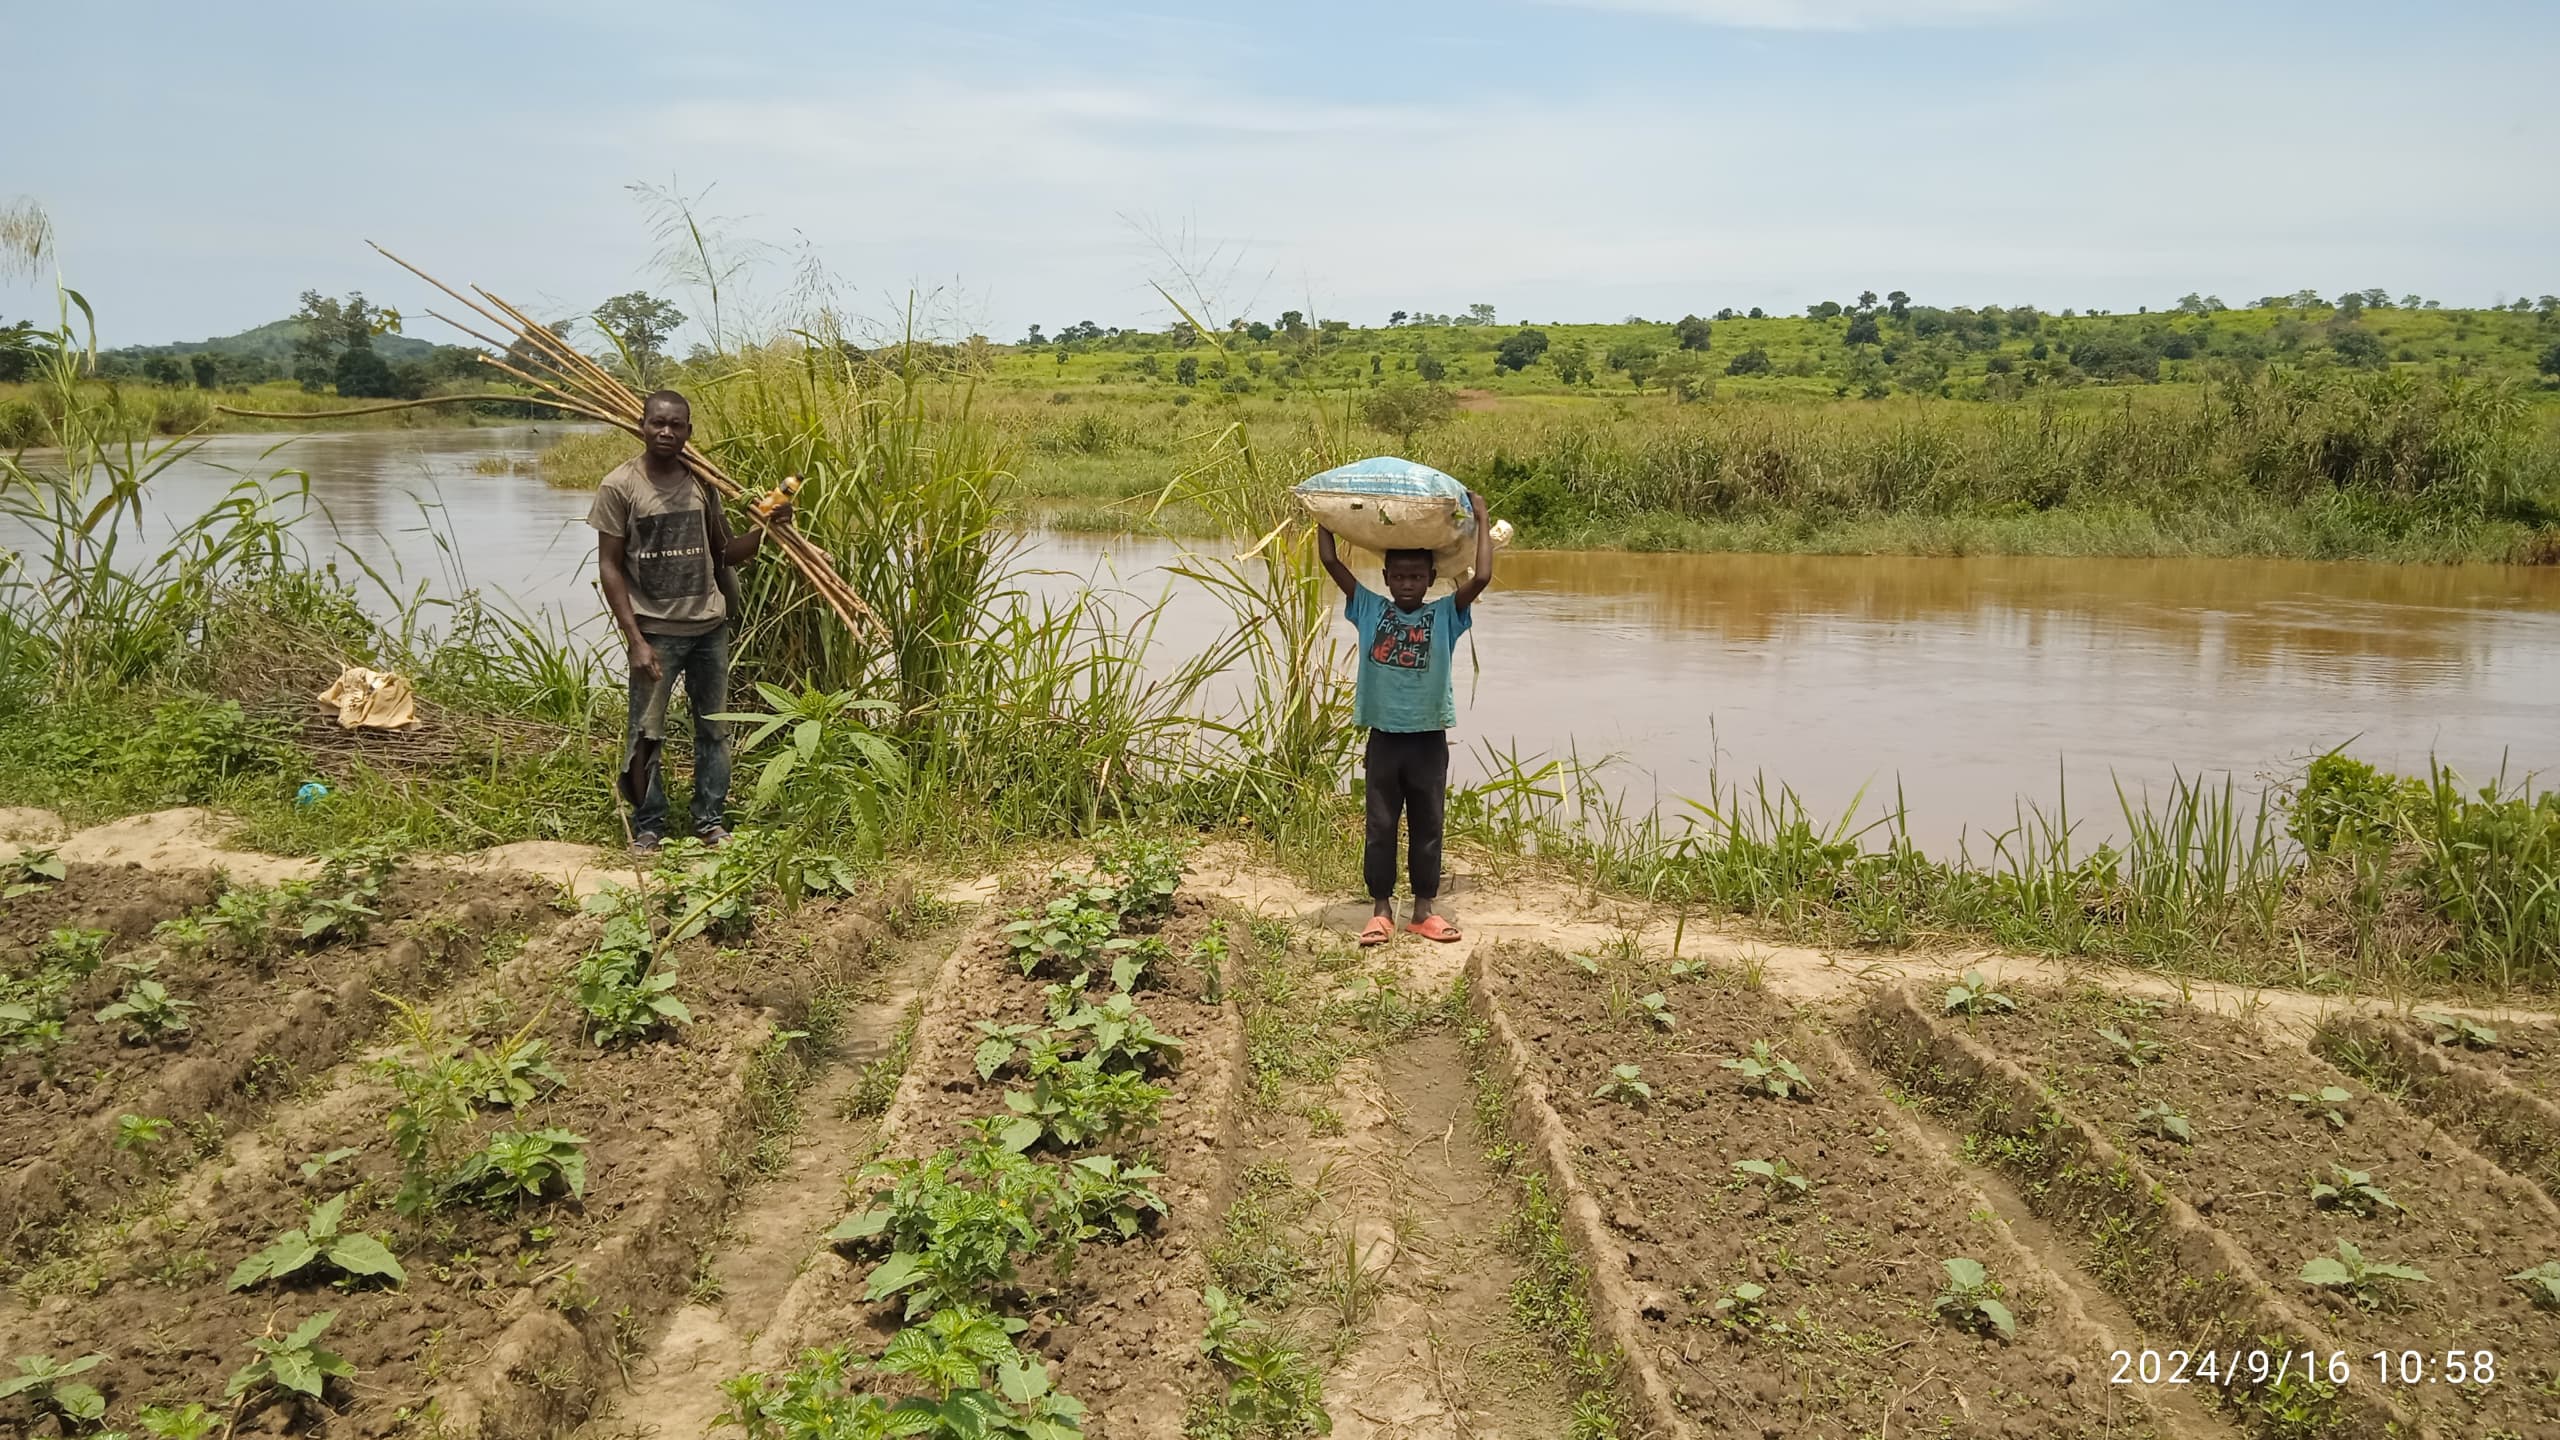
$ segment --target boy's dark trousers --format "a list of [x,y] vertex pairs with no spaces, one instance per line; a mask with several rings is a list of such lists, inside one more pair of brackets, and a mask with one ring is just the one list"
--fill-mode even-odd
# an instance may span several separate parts
[[1375,902],[1389,900],[1395,891],[1399,817],[1410,815],[1409,883],[1416,900],[1436,900],[1440,888],[1449,750],[1446,731],[1398,733],[1372,729],[1366,748],[1366,832],[1363,867],[1368,893]]

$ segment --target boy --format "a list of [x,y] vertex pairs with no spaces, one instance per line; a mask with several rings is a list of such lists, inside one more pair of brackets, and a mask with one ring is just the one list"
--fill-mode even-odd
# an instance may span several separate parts
[[1477,525],[1473,572],[1452,594],[1426,604],[1421,599],[1436,578],[1436,563],[1428,550],[1396,550],[1384,557],[1385,598],[1361,586],[1338,554],[1332,532],[1318,529],[1319,560],[1346,597],[1345,616],[1356,627],[1362,647],[1356,678],[1353,723],[1370,731],[1366,749],[1366,828],[1363,871],[1375,912],[1358,939],[1367,948],[1392,939],[1399,817],[1410,815],[1408,878],[1414,896],[1408,931],[1443,944],[1463,938],[1455,925],[1435,911],[1441,876],[1449,746],[1446,732],[1456,720],[1452,682],[1454,642],[1472,628],[1472,605],[1491,583],[1494,550],[1491,523],[1480,495],[1467,496]]
[[[725,711],[736,587],[729,570],[752,559],[762,546],[760,529],[732,536],[716,498],[682,458],[692,431],[688,400],[678,392],[663,389],[646,397],[641,427],[644,455],[615,469],[601,482],[587,521],[598,533],[598,573],[603,595],[629,650],[629,749],[622,781],[635,851],[646,855],[661,848],[668,808],[659,762],[668,705],[680,674],[693,712],[695,772],[691,813],[696,835],[715,847],[727,839],[725,807],[731,764],[729,738],[712,716]],[[778,508],[769,523],[788,524],[788,505]]]

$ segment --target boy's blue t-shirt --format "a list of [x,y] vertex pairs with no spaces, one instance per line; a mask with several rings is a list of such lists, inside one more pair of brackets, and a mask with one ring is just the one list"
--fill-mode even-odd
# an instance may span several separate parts
[[1447,594],[1410,612],[1397,609],[1388,597],[1358,586],[1346,600],[1344,614],[1358,633],[1362,647],[1356,678],[1353,724],[1394,733],[1416,733],[1449,729],[1456,723],[1452,678],[1455,639],[1471,630],[1471,614]]

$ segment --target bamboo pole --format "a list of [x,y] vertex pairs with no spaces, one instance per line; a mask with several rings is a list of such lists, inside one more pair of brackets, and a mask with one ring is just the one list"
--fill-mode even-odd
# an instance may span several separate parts
[[[640,437],[643,405],[641,395],[547,326],[484,287],[473,286],[467,295],[378,244],[368,242],[379,254],[461,304],[513,342],[504,342],[433,310],[426,313],[501,354],[480,356],[480,362],[537,390],[536,397],[510,397],[598,420]],[[886,629],[875,612],[836,570],[831,556],[794,527],[774,525],[749,509],[749,519],[802,575],[851,631],[886,639]],[[744,500],[746,490],[711,458],[688,443],[682,459],[720,498]],[[479,397],[441,397],[434,399],[310,414],[357,414]],[[219,409],[264,418],[302,418],[306,416]]]

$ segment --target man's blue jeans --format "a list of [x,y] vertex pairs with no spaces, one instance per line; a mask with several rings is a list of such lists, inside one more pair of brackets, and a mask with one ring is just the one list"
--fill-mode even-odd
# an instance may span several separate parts
[[[642,634],[660,662],[661,676],[654,686],[633,679],[630,684],[626,766],[642,738],[664,741],[668,708],[678,679],[682,680],[693,717],[694,777],[691,805],[693,831],[726,825],[725,808],[733,760],[731,741],[724,726],[709,717],[726,711],[731,626],[725,625],[701,636]],[[664,837],[667,805],[661,763],[654,757],[648,766],[645,791],[631,818],[634,834]]]

